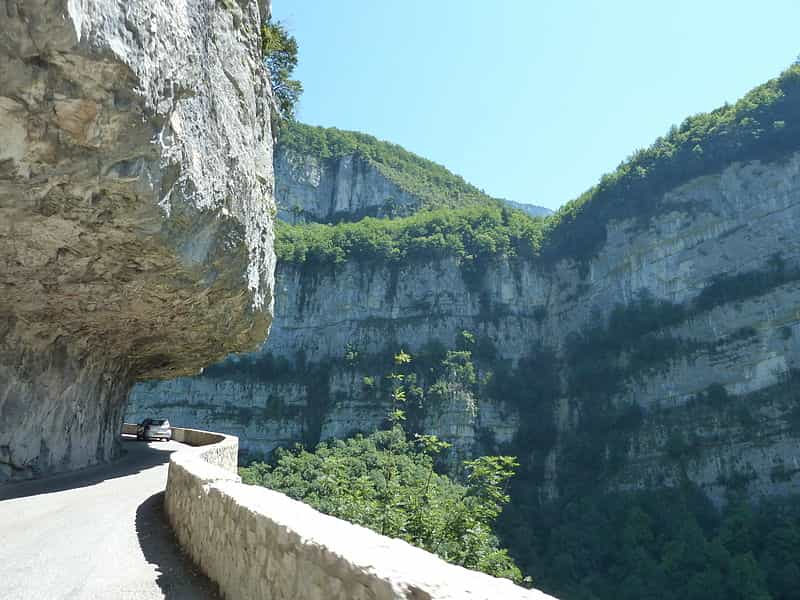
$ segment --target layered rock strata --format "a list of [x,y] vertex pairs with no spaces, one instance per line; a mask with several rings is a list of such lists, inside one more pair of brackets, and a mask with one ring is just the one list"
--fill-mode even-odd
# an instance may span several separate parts
[[[718,173],[693,180],[657,198],[647,198],[652,214],[608,221],[604,244],[590,261],[579,263],[565,257],[553,266],[500,259],[486,267],[479,285],[465,277],[456,258],[400,265],[348,263],[330,270],[291,265],[278,266],[276,301],[277,324],[261,354],[233,359],[207,376],[136,386],[130,408],[135,416],[154,410],[172,414],[187,424],[225,429],[241,436],[244,448],[262,452],[293,441],[342,436],[380,426],[389,404],[364,388],[363,377],[382,374],[345,364],[345,352],[355,350],[363,358],[403,348],[414,354],[433,340],[452,346],[459,331],[467,330],[491,340],[500,358],[516,363],[539,350],[551,351],[557,361],[531,377],[530,402],[537,402],[537,388],[556,373],[558,388],[541,407],[514,404],[501,397],[481,397],[477,407],[467,394],[430,409],[424,423],[427,432],[440,434],[465,452],[499,451],[516,441],[515,450],[536,453],[544,496],[556,496],[570,478],[575,479],[575,444],[593,435],[601,440],[593,455],[606,458],[617,452],[618,467],[603,485],[634,489],[673,482],[687,476],[720,500],[731,485],[744,483],[753,493],[784,493],[796,488],[800,464],[796,369],[800,368],[800,245],[796,233],[800,217],[800,154],[774,162],[735,163]],[[592,337],[594,331],[608,327],[613,313],[631,322],[643,296],[649,298],[659,319],[666,319],[639,347],[630,339],[623,350],[594,343],[609,337]],[[618,379],[615,389],[587,400],[593,371],[603,369],[603,380]],[[257,377],[264,360],[291,366],[278,381]],[[546,443],[527,427],[534,421],[551,423],[557,434]],[[593,434],[588,412],[601,405],[600,416],[613,425]],[[335,366],[313,381],[299,364],[324,365]],[[612,451],[610,439],[619,433],[625,441]],[[242,362],[253,365],[243,377]]]
[[356,220],[365,216],[382,217],[406,215],[413,213],[422,206],[422,201],[382,175],[375,165],[359,155],[326,158],[300,153],[279,145],[275,152],[276,196],[279,219],[291,223],[328,222]]

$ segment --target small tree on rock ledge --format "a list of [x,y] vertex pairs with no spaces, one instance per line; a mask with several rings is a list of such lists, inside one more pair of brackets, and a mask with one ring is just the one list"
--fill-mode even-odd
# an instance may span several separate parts
[[303,91],[303,87],[300,81],[291,78],[298,61],[298,47],[296,39],[289,33],[283,24],[269,20],[262,30],[262,56],[269,73],[280,119],[293,119],[296,104]]

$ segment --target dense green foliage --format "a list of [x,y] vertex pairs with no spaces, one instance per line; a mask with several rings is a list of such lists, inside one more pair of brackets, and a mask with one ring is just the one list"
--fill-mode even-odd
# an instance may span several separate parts
[[439,555],[447,561],[494,575],[520,581],[523,577],[505,550],[500,548],[491,526],[509,499],[504,490],[516,464],[510,457],[483,457],[466,463],[467,477],[464,485],[434,471],[434,458],[445,445],[433,436],[418,436],[410,441],[401,426],[396,425],[389,430],[322,443],[312,453],[301,448],[278,451],[274,465],[254,463],[239,470],[245,483],[266,486],[308,503],[323,512],[370,528],[384,535],[399,538]]
[[392,220],[367,218],[355,223],[294,225],[278,224],[275,247],[278,258],[281,262],[319,266],[340,264],[348,260],[358,260],[364,262],[398,262],[418,258],[432,259],[454,255],[465,261],[473,261],[500,255],[532,258],[541,244],[543,220],[529,217],[520,211],[494,206],[450,210],[445,209],[421,212],[406,218]]
[[[594,600],[598,599],[631,600],[798,600],[800,596],[800,497],[766,500],[755,508],[734,497],[722,512],[715,509],[700,491],[688,485],[683,488],[653,490],[645,492],[587,496],[565,505],[554,505],[541,511],[533,526],[528,522],[507,523],[506,542],[529,552],[523,559],[537,574],[537,585],[565,600]],[[506,519],[512,521],[520,513],[506,510]]]
[[[744,327],[724,337],[708,340],[679,337],[670,333],[669,328],[687,321],[722,304],[762,295],[780,285],[800,279],[800,270],[788,268],[778,254],[770,258],[765,268],[717,278],[690,303],[680,304],[657,300],[647,294],[641,294],[627,305],[618,305],[612,310],[608,321],[569,336],[564,351],[564,362],[561,367],[566,394],[582,416],[575,430],[562,436],[559,463],[561,494],[568,497],[586,494],[600,481],[610,479],[626,462],[631,442],[642,422],[642,411],[636,404],[622,405],[614,401],[631,381],[667,369],[674,359],[690,360],[699,352],[714,354],[723,345],[755,335],[753,327]],[[717,385],[705,395],[712,400],[725,394],[725,388]],[[743,419],[750,413],[745,407],[739,407]],[[716,404],[737,404],[727,399]]]
[[358,156],[367,161],[402,190],[418,198],[423,208],[430,209],[449,207],[454,208],[475,205],[499,205],[498,201],[438,164],[418,156],[399,146],[363,133],[311,126],[292,121],[280,130],[279,146],[305,155],[311,155],[323,158],[336,158],[352,155]]
[[296,105],[303,90],[303,86],[298,80],[292,79],[292,75],[297,65],[298,59],[298,48],[296,40],[287,30],[283,24],[269,20],[262,30],[262,56],[268,71],[273,92],[282,119],[293,119]]
[[795,64],[778,77],[755,88],[733,105],[725,105],[709,113],[702,113],[688,118],[679,126],[672,129],[648,148],[637,151],[612,173],[604,176],[598,184],[576,199],[563,206],[549,221],[549,229],[543,255],[553,261],[568,256],[576,259],[587,258],[596,252],[605,239],[605,223],[610,219],[624,217],[648,217],[656,207],[660,195],[696,177],[717,172],[736,161],[757,160],[774,160],[800,148],[800,65]]
[[[408,434],[400,422],[407,421],[413,430],[420,431],[422,416],[452,394],[473,394],[479,385],[469,349],[448,350],[435,345],[414,358],[402,350],[369,359],[350,344],[343,351],[340,368],[368,369],[377,375],[363,377],[363,394],[370,395],[389,409],[385,430],[341,440],[321,442],[312,453],[299,446],[292,450],[278,450],[271,463],[255,462],[240,470],[245,482],[272,488],[308,503],[324,512],[368,527],[382,534],[400,538],[432,552],[453,563],[519,581],[523,578],[507,552],[499,547],[492,526],[510,498],[506,492],[507,483],[519,465],[512,456],[485,456],[463,463],[464,483],[458,483],[435,469],[436,457],[450,445],[430,435]],[[259,366],[269,370],[269,378],[291,376],[292,366],[271,360],[259,365],[236,365],[249,373]],[[328,373],[330,365],[315,368]]]

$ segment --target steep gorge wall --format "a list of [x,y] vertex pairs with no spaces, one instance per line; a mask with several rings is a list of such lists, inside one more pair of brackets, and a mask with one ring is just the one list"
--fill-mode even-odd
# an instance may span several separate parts
[[421,204],[419,199],[405,191],[382,175],[375,166],[359,155],[325,158],[297,152],[279,145],[275,152],[276,198],[279,219],[290,223],[335,222],[342,220],[353,220],[367,216],[380,217],[406,215],[415,211]]
[[158,0],[154,2],[5,0],[0,3],[0,433],[0,480],[33,476],[107,460],[113,455],[127,393],[135,380],[185,376],[231,352],[251,350],[264,341],[272,318],[274,266],[272,136],[270,128],[270,86],[261,60],[259,30],[269,3]]
[[[397,265],[349,263],[332,270],[317,270],[289,265],[279,265],[276,289],[276,326],[260,354],[231,360],[202,377],[138,385],[131,396],[131,416],[143,416],[157,409],[182,423],[228,430],[240,436],[245,449],[264,452],[290,441],[339,436],[379,426],[389,407],[361,384],[363,376],[382,374],[343,360],[348,348],[365,357],[404,348],[413,354],[435,339],[451,347],[458,332],[468,330],[491,341],[500,358],[517,362],[547,351],[557,362],[527,362],[531,400],[542,406],[520,406],[500,397],[481,397],[477,407],[469,394],[454,395],[444,404],[427,409],[424,428],[453,442],[462,454],[514,447],[534,468],[544,498],[570,493],[571,481],[606,475],[601,484],[628,489],[668,483],[687,476],[719,499],[730,485],[747,486],[753,493],[781,493],[796,488],[796,474],[800,469],[798,405],[795,374],[800,356],[800,240],[795,236],[800,219],[800,153],[772,163],[734,163],[718,174],[697,178],[659,198],[647,198],[650,216],[608,221],[604,246],[588,263],[563,259],[552,266],[502,259],[486,266],[479,281],[465,275],[456,259]],[[606,342],[615,322],[633,322],[646,310],[658,312],[657,325],[615,345]],[[276,359],[294,365],[332,365],[326,370],[306,367],[276,375]],[[553,440],[528,425],[541,417],[553,424]],[[540,383],[555,378],[557,391],[542,399],[535,392]]]
[[[442,201],[422,198],[402,187],[382,170],[387,168],[357,152],[347,153],[340,156],[322,156],[318,153],[302,152],[283,142],[277,145],[275,152],[276,199],[279,220],[292,224],[313,223],[336,223],[342,221],[356,221],[366,217],[386,218],[408,216],[427,206],[434,205]],[[386,143],[372,139],[375,145],[389,154],[393,150],[402,154],[396,161],[409,160],[427,176],[427,181],[418,183],[423,191],[428,185],[429,196],[432,188],[447,187],[440,173],[425,173],[425,166],[432,166],[446,172],[450,187],[444,195],[456,196],[455,204],[463,203],[467,194],[480,198],[480,202],[499,202],[537,217],[551,215],[552,211],[544,207],[501,199],[491,199],[482,192],[469,186],[458,177],[440,167]],[[316,130],[308,126],[296,124],[302,130]],[[402,171],[401,167],[394,165],[394,170]],[[462,188],[455,187],[459,181]]]

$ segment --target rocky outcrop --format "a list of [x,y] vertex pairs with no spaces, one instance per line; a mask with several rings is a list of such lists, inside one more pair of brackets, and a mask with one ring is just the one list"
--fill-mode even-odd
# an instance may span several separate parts
[[422,204],[422,200],[403,190],[396,184],[381,174],[375,164],[356,154],[326,158],[300,153],[279,145],[275,152],[276,197],[279,219],[291,223],[325,222],[330,223],[346,220],[357,220],[366,216],[381,217],[404,216],[415,212]]
[[[479,283],[464,275],[456,258],[400,266],[348,263],[328,271],[279,265],[276,289],[276,327],[260,354],[232,359],[203,377],[137,385],[130,399],[133,415],[146,415],[151,409],[179,415],[182,422],[224,428],[241,435],[243,447],[263,452],[287,441],[345,435],[379,426],[389,407],[361,384],[364,376],[381,375],[343,360],[348,349],[369,357],[402,347],[414,354],[434,339],[452,346],[456,335],[464,329],[491,340],[499,357],[516,363],[541,351],[551,352],[557,362],[528,367],[529,400],[542,406],[518,405],[502,397],[482,396],[476,408],[467,397],[433,408],[425,418],[425,428],[473,452],[503,449],[514,443],[536,463],[543,497],[559,496],[580,467],[597,476],[601,466],[580,463],[577,444],[598,438],[586,455],[615,464],[601,484],[626,489],[669,483],[687,476],[719,500],[730,486],[744,484],[754,493],[783,493],[796,487],[800,463],[795,370],[800,367],[800,245],[795,234],[800,221],[800,154],[773,163],[735,163],[718,174],[697,178],[651,201],[650,216],[615,219],[606,224],[606,242],[591,260],[580,263],[566,258],[553,265],[499,259],[486,267]],[[612,322],[634,322],[646,310],[657,312],[656,326],[616,345],[597,342],[613,338]],[[556,371],[558,391],[543,400],[536,393]],[[545,441],[531,423],[551,422],[555,437]],[[332,364],[328,371],[291,366]],[[604,390],[599,382],[615,384]]]
[[260,59],[259,28],[268,6],[254,1],[220,2],[159,0],[154,2],[3,0],[0,7],[0,373],[0,480],[83,466],[112,456],[127,392],[134,380],[185,376],[230,352],[252,349],[263,342],[271,321],[274,265],[272,218],[274,213],[269,83]]

